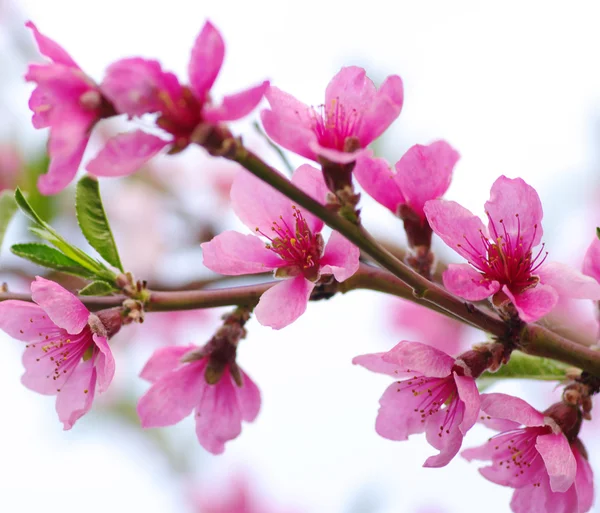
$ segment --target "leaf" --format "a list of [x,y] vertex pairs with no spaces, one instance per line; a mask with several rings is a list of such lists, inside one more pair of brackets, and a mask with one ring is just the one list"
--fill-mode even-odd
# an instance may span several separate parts
[[78,222],[83,234],[91,246],[109,263],[123,272],[123,269],[117,249],[102,202],[100,194],[98,180],[90,176],[85,176],[77,182],[76,197],[76,210]]
[[597,236],[600,240],[600,227],[597,227]]
[[526,379],[546,381],[561,381],[565,379],[568,366],[554,360],[531,356],[518,351],[514,351],[509,362],[494,373],[486,372],[478,379],[478,385],[480,385],[480,389],[488,387],[496,381],[504,379]]
[[3,191],[0,195],[0,249],[9,224],[17,209],[17,204],[15,200],[11,191]]
[[16,255],[20,257],[28,260],[38,265],[66,273],[86,278],[93,278],[95,275],[87,269],[81,266],[75,261],[66,256],[58,250],[44,244],[38,243],[24,243],[22,244],[16,244],[11,247],[11,251]]
[[111,283],[104,281],[97,280],[92,282],[83,288],[79,291],[79,295],[96,296],[103,296],[112,294],[116,290]]

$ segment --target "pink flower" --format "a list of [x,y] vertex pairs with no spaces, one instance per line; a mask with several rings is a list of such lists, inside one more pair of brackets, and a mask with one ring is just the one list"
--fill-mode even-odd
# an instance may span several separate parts
[[600,299],[600,284],[566,265],[558,263],[546,263],[543,248],[536,250],[542,236],[542,206],[537,192],[520,178],[512,179],[502,176],[492,185],[490,199],[484,206],[489,220],[487,230],[481,220],[459,204],[451,201],[435,200],[427,202],[424,209],[431,228],[448,245],[467,260],[469,264],[450,264],[443,275],[444,284],[449,291],[468,300],[477,301],[493,296],[494,304],[505,305],[512,302],[523,322],[533,322],[550,312],[556,304],[560,295],[577,298]]
[[90,410],[97,386],[99,392],[104,392],[110,384],[114,375],[115,363],[107,341],[106,331],[99,318],[89,312],[79,299],[56,283],[37,276],[31,287],[32,297],[36,304],[14,300],[0,302],[0,328],[12,337],[28,343],[23,356],[25,371],[21,382],[28,388],[44,395],[57,395],[56,410],[65,430],[71,429],[77,420]]
[[400,216],[400,207],[405,204],[416,214],[423,224],[426,220],[424,210],[425,203],[430,200],[440,198],[447,190],[450,184],[454,167],[460,156],[447,142],[440,140],[427,146],[419,145],[413,145],[395,165],[395,171],[390,169],[385,159],[381,158],[373,158],[365,154],[361,155],[357,160],[353,173],[357,180],[369,195],[395,214]]
[[325,94],[325,104],[316,109],[300,102],[292,96],[274,87],[270,87],[265,95],[271,106],[271,110],[262,110],[261,117],[265,131],[276,143],[298,154],[315,161],[322,157],[329,161],[343,164],[353,162],[366,147],[384,132],[399,115],[403,104],[403,85],[399,76],[393,75],[388,77],[378,90],[367,76],[364,69],[352,66],[342,68],[333,78],[327,87]]
[[[321,232],[324,222],[297,207],[287,198],[249,173],[243,172],[235,176],[231,191],[232,207],[244,224],[257,235],[246,235],[233,231],[226,231],[208,242],[201,245],[205,264],[210,270],[227,275],[239,275],[261,273],[275,270],[276,277],[286,278],[263,294],[255,310],[256,317],[261,324],[278,329],[285,327],[298,318],[305,310],[312,291],[320,277],[325,274],[332,274],[340,283],[353,275],[359,267],[359,250],[336,231],[332,233],[324,250]],[[291,181],[318,201],[325,203],[327,191],[320,171],[308,165],[299,166]],[[266,244],[260,236],[267,240]]]
[[600,282],[600,239],[597,238],[599,237],[595,237],[588,249],[585,255],[583,265],[583,273],[588,276],[593,277],[596,281]]
[[425,344],[416,342],[402,341],[388,352],[363,355],[354,358],[353,363],[358,364],[372,371],[389,375],[395,378],[408,377],[390,385],[381,398],[379,411],[376,422],[376,430],[379,435],[392,440],[407,440],[409,435],[425,432],[428,442],[441,452],[426,459],[424,467],[442,467],[449,463],[458,452],[462,444],[463,437],[477,420],[480,401],[474,377],[469,376],[463,361],[456,360],[445,353]]
[[577,438],[571,444],[554,419],[536,410],[523,400],[503,394],[484,394],[481,399],[481,411],[491,418],[503,432],[493,437],[484,445],[463,451],[462,455],[468,460],[492,460],[492,465],[479,470],[486,479],[498,484],[515,488],[511,504],[514,513],[585,513],[591,508],[593,501],[593,479],[591,467],[581,452],[582,447]]
[[50,128],[48,151],[50,158],[48,173],[39,178],[38,187],[41,193],[47,195],[56,194],[65,188],[73,179],[77,172],[90,137],[91,129],[98,120],[114,113],[111,106],[107,103],[94,81],[86,75],[67,53],[58,44],[40,33],[31,21],[25,25],[32,30],[40,52],[53,62],[43,64],[31,64],[24,79],[37,83],[29,101],[29,107],[34,112],[32,121],[35,128]]
[[118,112],[134,116],[141,116],[148,113],[159,113],[157,125],[168,133],[168,138],[164,139],[140,130],[118,135],[109,141],[106,146],[87,166],[88,171],[99,176],[121,176],[131,174],[168,145],[171,151],[180,151],[190,144],[193,132],[201,125],[217,125],[222,122],[237,120],[249,114],[260,102],[269,84],[267,81],[244,91],[224,97],[221,105],[213,105],[210,96],[210,91],[223,63],[225,48],[223,39],[217,29],[207,21],[196,40],[192,51],[188,69],[190,86],[182,86],[174,74],[163,71],[158,61],[136,58],[123,59],[109,66],[104,80],[101,85],[102,91],[114,104]]
[[214,454],[223,453],[226,442],[235,438],[240,434],[242,421],[253,422],[260,411],[260,392],[254,383],[242,369],[238,367],[231,355],[216,355],[205,348],[190,345],[165,347],[156,350],[141,372],[141,377],[152,383],[151,387],[139,401],[137,411],[144,428],[168,426],[177,423],[195,410],[196,434],[199,442],[205,449]]

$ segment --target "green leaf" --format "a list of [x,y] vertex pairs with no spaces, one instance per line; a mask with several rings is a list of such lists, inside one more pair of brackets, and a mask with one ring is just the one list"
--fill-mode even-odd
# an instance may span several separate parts
[[75,261],[66,256],[59,251],[49,246],[39,243],[25,243],[21,244],[16,244],[11,247],[11,251],[16,255],[20,257],[28,260],[38,265],[66,273],[86,278],[93,278],[95,275],[87,269],[81,266]]
[[83,288],[79,291],[79,295],[96,296],[103,296],[112,294],[116,290],[111,283],[104,281],[97,280],[99,281],[94,281]]
[[100,194],[98,180],[90,176],[85,176],[77,183],[76,198],[76,210],[78,222],[83,234],[91,246],[109,263],[123,272],[123,269],[117,249],[102,202]]
[[527,355],[518,351],[514,351],[509,362],[494,373],[485,372],[478,380],[478,384],[480,389],[488,387],[496,381],[504,379],[526,379],[546,381],[561,381],[565,379],[568,366],[554,360]]
[[3,191],[0,195],[0,248],[2,247],[2,243],[9,224],[17,209],[17,204],[15,200],[11,191]]
[[600,240],[600,227],[597,227],[597,236]]

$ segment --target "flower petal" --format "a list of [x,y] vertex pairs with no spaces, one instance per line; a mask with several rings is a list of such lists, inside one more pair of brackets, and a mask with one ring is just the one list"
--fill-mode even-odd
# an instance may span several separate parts
[[44,334],[48,331],[57,329],[56,325],[49,319],[46,313],[41,307],[36,304],[23,301],[13,300],[0,302],[0,329],[6,333],[11,337],[24,342],[31,342],[40,341],[40,333]]
[[234,231],[226,231],[214,237],[211,241],[201,244],[204,265],[216,273],[227,275],[242,275],[267,272],[286,263],[272,251],[268,249],[258,236],[249,234],[245,235]]
[[573,453],[575,457],[577,466],[577,471],[575,479],[575,486],[579,502],[579,511],[583,513],[589,511],[593,505],[594,495],[594,484],[593,473],[590,465],[586,458],[582,455],[575,444],[572,447]]
[[540,282],[551,287],[557,291],[559,295],[574,298],[600,300],[600,285],[595,278],[581,273],[570,266],[559,262],[549,262],[542,265],[535,273],[540,278]]
[[554,434],[554,433],[538,436],[536,443],[536,448],[542,457],[550,478],[550,486],[553,492],[565,492],[570,488],[575,479],[577,468],[577,464],[570,446],[564,434],[560,433]]
[[99,350],[99,353],[96,358],[95,364],[97,375],[98,392],[102,393],[105,392],[112,381],[115,371],[115,361],[106,338],[93,334],[92,336],[95,343]]
[[538,284],[517,294],[514,294],[504,285],[503,290],[510,299],[518,312],[521,319],[525,322],[534,322],[550,312],[558,302],[558,294],[554,288],[549,285]]
[[317,155],[331,162],[339,164],[348,164],[355,161],[362,155],[369,151],[364,148],[351,152],[342,151],[324,146],[323,146],[316,140],[310,140],[308,144],[311,150]]
[[438,468],[447,465],[458,453],[462,445],[463,435],[459,427],[464,416],[465,405],[461,401],[456,406],[456,410],[454,414],[454,421],[447,427],[447,431],[440,433],[439,426],[444,425],[447,415],[446,409],[440,409],[435,414],[428,418],[426,433],[427,441],[434,447],[440,451],[439,454],[429,457],[424,463],[423,467]]
[[221,35],[217,29],[210,21],[206,21],[194,44],[189,62],[188,71],[191,86],[197,98],[202,102],[206,100],[208,93],[215,81],[223,63],[225,48],[224,42]]
[[260,324],[271,327],[274,329],[280,329],[290,324],[303,314],[306,309],[309,298],[314,287],[314,283],[307,280],[302,276],[289,279],[285,279],[262,294],[259,302],[254,311],[256,318]]
[[40,53],[55,62],[69,67],[80,68],[65,50],[53,40],[41,34],[33,22],[29,21],[24,25],[31,29],[37,44]]
[[385,391],[380,400],[380,408],[377,416],[375,429],[379,435],[390,440],[403,441],[408,439],[409,435],[418,433],[422,433],[425,429],[425,425],[422,420],[419,410],[423,400],[421,396],[413,394],[409,387],[400,387],[398,383],[393,383]]
[[482,237],[487,238],[487,231],[480,219],[456,202],[443,200],[433,200],[427,202],[424,208],[424,212],[433,231],[450,247],[477,267],[477,257],[488,255]]
[[505,394],[499,393],[481,394],[481,410],[493,418],[509,420],[528,427],[541,426],[545,425],[544,415],[531,406],[522,399]]
[[450,184],[454,167],[460,156],[446,141],[437,141],[427,146],[419,145],[412,146],[395,165],[397,173],[395,179],[408,205],[423,219],[426,218],[423,209],[426,202],[441,197],[446,191]]
[[108,140],[104,148],[86,166],[87,171],[96,176],[115,177],[130,175],[138,170],[153,157],[171,143],[141,130],[130,132],[122,133]]
[[445,353],[431,346],[417,342],[401,341],[383,356],[384,360],[388,362],[393,363],[403,368],[404,372],[416,372],[429,377],[445,377],[450,375],[454,363],[454,359]]
[[479,301],[487,298],[500,290],[501,286],[498,282],[487,279],[483,275],[467,264],[449,264],[447,268],[442,274],[444,286],[452,293],[470,301]]
[[352,359],[352,364],[359,365],[373,372],[384,374],[397,378],[408,374],[404,368],[394,363],[387,361],[383,358],[387,353],[382,352],[378,353],[366,354],[357,356]]
[[241,387],[236,387],[236,391],[239,407],[244,421],[251,422],[255,420],[260,410],[261,402],[261,396],[260,391],[253,381],[245,372],[240,369],[243,383]]
[[594,278],[595,279],[600,282],[600,240],[598,237],[594,237],[594,239],[586,252],[583,265],[583,273]]
[[80,363],[57,394],[56,403],[56,410],[65,430],[71,429],[77,420],[87,413],[91,408],[95,393],[96,379],[96,370],[91,359]]
[[[303,164],[296,169],[292,175],[291,182],[315,200],[324,205],[326,204],[326,199],[328,191],[321,171],[308,164]],[[314,233],[321,232],[324,222],[306,210],[300,209],[311,231]]]
[[356,66],[341,67],[341,69],[331,80],[326,88],[325,97],[325,106],[328,108],[333,105],[339,104],[347,116],[352,112],[356,112],[359,116],[369,108],[376,95],[377,91],[371,79],[368,78],[364,69]]
[[463,435],[466,435],[467,431],[472,428],[478,419],[480,410],[480,395],[475,381],[473,378],[466,376],[460,376],[454,373],[454,379],[457,387],[458,395],[464,406],[464,413],[462,421],[458,427]]
[[539,196],[534,188],[528,185],[522,178],[510,179],[505,176],[500,176],[491,187],[490,198],[485,204],[485,209],[490,218],[489,227],[490,236],[495,239],[501,236],[506,239],[507,233],[514,245],[520,240],[525,247],[535,247],[540,243],[543,233],[541,222],[543,215],[542,205]]
[[157,348],[145,365],[140,374],[141,378],[153,383],[177,368],[181,363],[181,358],[187,353],[199,347],[192,344],[184,346],[172,346]]
[[224,97],[221,105],[217,106],[205,105],[202,111],[204,121],[215,123],[237,120],[246,116],[259,104],[262,99],[265,92],[269,86],[269,81],[264,81],[263,83],[235,94]]
[[325,274],[332,273],[338,282],[342,282],[354,275],[359,268],[359,264],[360,250],[337,231],[333,231],[327,243],[321,262],[321,273]]
[[204,359],[186,364],[168,373],[163,374],[140,399],[137,406],[137,412],[140,418],[141,424],[143,428],[156,427],[162,427],[174,424],[188,416],[196,405],[204,390],[208,386],[203,375],[208,361]]
[[87,325],[90,313],[83,303],[74,295],[56,283],[37,276],[35,281],[31,285],[32,298],[46,313],[55,324],[66,331],[70,334],[79,334]]
[[353,175],[361,186],[371,197],[397,215],[399,205],[406,203],[406,201],[395,179],[395,172],[391,170],[386,160],[382,158],[373,158],[368,153],[364,153],[357,158],[355,166],[353,170]]

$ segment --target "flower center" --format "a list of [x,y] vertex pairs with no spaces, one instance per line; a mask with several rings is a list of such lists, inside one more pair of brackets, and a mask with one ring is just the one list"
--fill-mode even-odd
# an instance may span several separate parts
[[480,229],[480,236],[485,250],[485,254],[478,249],[464,236],[468,246],[459,245],[469,253],[472,258],[469,263],[481,271],[485,275],[485,279],[495,281],[508,286],[511,290],[518,291],[528,288],[536,284],[538,280],[533,274],[544,262],[548,254],[544,249],[544,243],[534,257],[532,251],[532,246],[537,230],[537,224],[534,225],[534,231],[530,238],[529,244],[525,244],[521,231],[519,213],[515,214],[517,221],[517,235],[512,237],[501,218],[498,223],[501,227],[499,231],[494,220],[487,214],[489,219],[494,238],[493,240],[488,239]]
[[313,119],[313,129],[317,136],[319,144],[324,147],[335,149],[341,151],[345,151],[346,139],[350,137],[356,137],[360,123],[360,117],[356,109],[346,109],[338,98],[334,98],[328,105],[321,105],[318,109],[312,108],[310,113]]
[[268,239],[270,243],[266,243],[266,248],[274,252],[291,267],[310,278],[317,274],[322,251],[322,240],[319,234],[313,234],[310,229],[300,210],[292,205],[295,226],[293,230],[282,217],[272,223],[270,236],[256,228],[256,231]]

